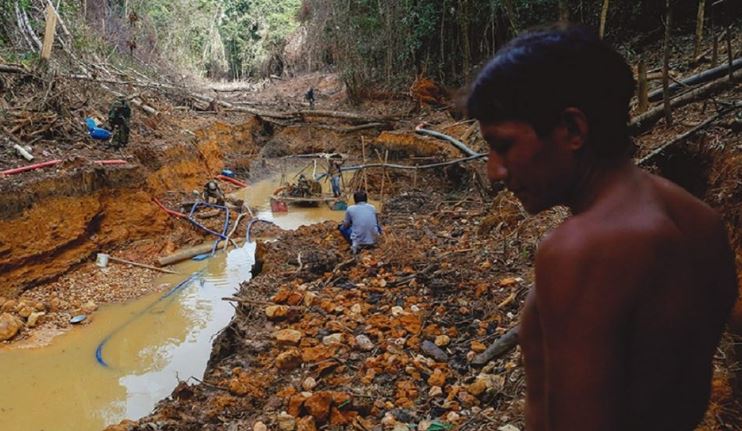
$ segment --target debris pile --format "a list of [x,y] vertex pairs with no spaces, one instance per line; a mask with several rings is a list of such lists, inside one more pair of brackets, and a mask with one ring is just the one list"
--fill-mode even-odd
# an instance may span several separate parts
[[262,274],[244,285],[236,297],[224,298],[237,304],[237,315],[216,341],[203,384],[190,386],[185,382],[147,418],[131,429],[145,429],[148,422],[164,429],[223,429],[229,426],[257,429],[310,430],[325,426],[351,426],[362,429],[407,429],[411,427],[423,430],[472,429],[485,425],[521,428],[524,377],[517,354],[511,352],[477,367],[471,362],[493,342],[512,329],[532,278],[527,250],[535,248],[535,241],[563,215],[554,211],[536,219],[526,219],[511,196],[503,194],[495,202],[499,227],[488,226],[488,212],[477,199],[448,200],[442,195],[407,194],[389,201],[383,215],[384,239],[377,247],[352,258],[334,223],[329,222],[283,233],[277,241],[266,244]]

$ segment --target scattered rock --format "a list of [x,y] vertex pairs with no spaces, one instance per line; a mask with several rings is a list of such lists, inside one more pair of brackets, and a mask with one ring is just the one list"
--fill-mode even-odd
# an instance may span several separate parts
[[23,326],[23,322],[17,317],[9,313],[3,313],[0,317],[0,341],[8,340],[14,337],[19,331]]
[[278,427],[281,431],[293,431],[296,427],[296,420],[294,416],[290,415],[285,412],[281,412],[276,418],[276,420]]
[[394,306],[391,308],[391,312],[392,316],[397,317],[403,314],[404,313],[404,309],[402,307],[398,306]]
[[306,391],[310,391],[316,387],[317,383],[315,379],[311,377],[307,377],[302,383],[302,388]]
[[351,308],[351,310],[350,310],[353,315],[357,316],[362,314],[362,307],[360,304],[356,303]]
[[381,425],[386,429],[392,429],[397,425],[397,421],[394,417],[390,412],[387,412],[381,421]]
[[315,419],[317,423],[322,423],[326,422],[330,414],[330,409],[333,401],[332,394],[323,390],[314,394],[304,402],[304,407],[311,416]]
[[343,335],[340,333],[336,333],[323,337],[322,342],[325,345],[342,344],[343,342]]
[[11,299],[6,301],[5,302],[0,308],[0,312],[11,312],[15,310],[18,304],[17,301]]
[[373,350],[375,346],[368,336],[364,335],[365,334],[361,334],[355,337],[357,345],[358,345],[359,349],[363,350],[364,351],[368,351]]
[[471,350],[477,353],[481,353],[485,351],[487,347],[487,346],[482,343],[478,341],[472,341],[471,344]]
[[439,386],[432,386],[430,389],[428,394],[431,398],[439,396],[443,394],[442,388]]
[[440,335],[436,337],[434,342],[436,346],[440,347],[444,347],[448,345],[450,341],[450,337],[446,335]]
[[409,431],[409,428],[406,424],[397,422],[399,423],[396,423],[392,430],[393,431]]
[[487,384],[485,380],[478,377],[475,382],[467,386],[467,392],[474,396],[478,396],[487,390]]
[[296,420],[294,416],[290,415],[285,412],[281,412],[276,418],[276,420],[278,427],[281,431],[293,431],[296,427]]
[[442,350],[432,342],[426,339],[421,345],[422,352],[439,362],[448,362],[448,355]]
[[34,312],[29,315],[27,321],[27,326],[31,327],[35,327],[38,322],[38,320],[40,317],[45,315],[47,313],[43,312],[39,311],[40,312]]
[[263,422],[259,421],[253,425],[253,431],[267,431],[267,427]]
[[84,314],[91,314],[97,310],[98,306],[95,302],[91,301],[87,302],[81,306],[81,309]]
[[278,320],[284,318],[288,315],[289,307],[282,305],[273,305],[266,307],[265,312],[266,316],[271,320]]
[[428,378],[427,383],[432,386],[441,386],[445,385],[446,375],[446,374],[439,369],[435,369],[432,375]]
[[308,307],[312,305],[317,296],[318,295],[313,292],[306,292],[304,295],[303,301],[304,305]]
[[294,345],[298,344],[302,337],[302,333],[300,331],[292,329],[285,329],[277,331],[273,334],[278,343],[283,344]]
[[516,426],[509,424],[508,424],[498,428],[498,431],[521,431]]
[[297,431],[317,431],[315,420],[312,416],[307,416],[300,419],[297,424]]
[[448,422],[453,422],[453,423],[457,422],[460,418],[460,416],[458,413],[454,412],[449,412],[446,418]]
[[34,312],[33,308],[27,305],[23,304],[24,305],[20,306],[17,312],[22,318],[26,319]]
[[296,349],[292,349],[281,353],[276,357],[276,367],[283,370],[290,370],[296,368],[301,365],[302,362],[301,355]]

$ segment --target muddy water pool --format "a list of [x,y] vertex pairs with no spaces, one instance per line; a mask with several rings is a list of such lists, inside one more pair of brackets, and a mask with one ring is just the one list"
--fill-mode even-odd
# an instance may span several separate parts
[[[86,431],[98,430],[126,418],[135,419],[150,413],[157,401],[168,396],[180,380],[187,380],[191,377],[201,378],[210,354],[214,337],[232,318],[234,310],[230,304],[220,298],[234,294],[242,281],[249,279],[254,257],[255,243],[247,243],[244,247],[219,253],[203,262],[187,261],[173,267],[180,275],[167,275],[156,280],[157,286],[166,283],[169,287],[162,292],[149,295],[128,303],[103,306],[89,318],[88,322],[54,339],[48,346],[32,348],[19,343],[9,348],[0,348],[0,431]],[[301,225],[331,220],[341,220],[344,213],[326,208],[290,208],[288,213],[270,213],[269,196],[278,185],[276,180],[258,182],[237,195],[249,203],[259,218],[271,221],[285,229],[294,229]]]

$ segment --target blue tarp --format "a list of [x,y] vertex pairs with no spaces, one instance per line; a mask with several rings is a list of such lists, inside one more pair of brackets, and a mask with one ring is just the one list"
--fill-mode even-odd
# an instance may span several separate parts
[[87,127],[90,135],[93,139],[101,140],[105,140],[109,139],[112,135],[110,131],[102,128],[98,127],[94,119],[90,117],[86,117],[85,122]]

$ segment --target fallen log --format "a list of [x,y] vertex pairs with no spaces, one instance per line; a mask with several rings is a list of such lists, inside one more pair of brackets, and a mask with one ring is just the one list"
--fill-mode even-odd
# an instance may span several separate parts
[[[479,153],[475,153],[473,156],[442,162],[423,165],[406,165],[386,163],[370,163],[352,166],[342,167],[341,171],[345,172],[371,168],[385,168],[407,170],[415,170],[435,168],[474,160],[487,157],[487,154]],[[325,173],[318,176],[316,180],[319,181],[328,174]]]
[[507,331],[503,336],[499,338],[493,343],[482,353],[474,357],[471,364],[475,366],[482,366],[495,359],[503,355],[515,347],[518,343],[518,334],[519,330],[517,326]]
[[[719,79],[675,98],[671,100],[671,105],[672,109],[682,106],[709,95],[717,91],[730,83],[729,75]],[[634,134],[642,133],[652,127],[652,125],[662,117],[664,113],[664,106],[659,106],[633,118],[629,124],[630,131]],[[742,73],[735,73],[735,79],[739,79],[742,75]]]
[[28,74],[31,73],[27,70],[19,66],[4,64],[0,64],[0,72],[6,73],[23,74]]
[[[211,252],[214,247],[214,241],[209,241],[209,242],[196,246],[180,250],[177,252],[171,255],[158,258],[157,264],[161,266],[165,266],[186,260],[198,255]],[[219,243],[216,247],[216,249],[223,249],[228,243],[225,241],[219,241]],[[245,241],[242,239],[238,239],[234,241],[240,244]]]
[[[684,88],[713,80],[727,74],[729,70],[729,64],[725,64],[689,77],[673,84],[668,86],[668,90],[671,96]],[[649,100],[652,102],[656,102],[662,99],[662,89],[659,89],[649,93]],[[732,69],[736,71],[742,66],[742,57],[735,59],[732,63]]]
[[160,268],[149,265],[131,261],[125,259],[119,258],[113,256],[109,256],[108,260],[115,262],[142,268],[152,270],[159,272],[171,274],[179,274],[176,272],[168,269]]
[[664,152],[667,148],[683,142],[699,131],[708,126],[718,119],[739,109],[742,108],[742,104],[738,104],[725,109],[715,115],[710,117],[689,130],[679,135],[672,140],[659,146],[637,162],[638,165],[644,165],[650,162]]

